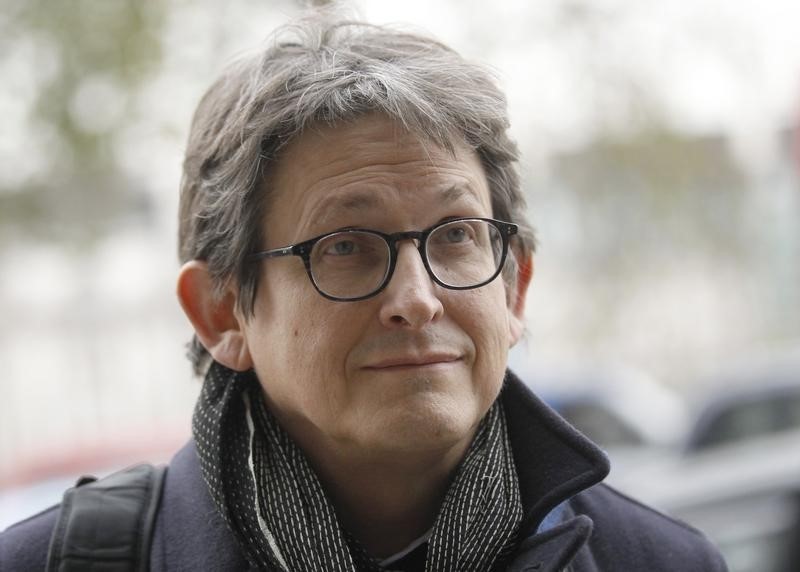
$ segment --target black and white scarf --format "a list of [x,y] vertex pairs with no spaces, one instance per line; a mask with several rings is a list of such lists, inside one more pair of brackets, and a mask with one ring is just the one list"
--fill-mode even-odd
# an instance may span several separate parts
[[[333,507],[304,455],[266,408],[260,384],[253,372],[235,372],[215,362],[208,371],[193,415],[193,433],[198,449],[203,476],[219,511],[230,527],[250,562],[262,569],[285,572],[328,571],[347,572],[378,571],[383,569],[340,525]],[[518,484],[503,411],[499,399],[487,413],[446,495],[428,541],[426,571],[486,571],[497,569],[516,545],[515,533],[522,518],[522,509]]]

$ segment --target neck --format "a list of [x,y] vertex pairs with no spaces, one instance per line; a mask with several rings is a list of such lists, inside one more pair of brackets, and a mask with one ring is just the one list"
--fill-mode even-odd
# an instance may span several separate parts
[[325,447],[303,442],[304,438],[295,439],[307,455],[331,501],[344,528],[354,535],[373,558],[385,558],[398,552],[432,528],[455,471],[471,441],[472,435],[466,441],[443,449],[420,452],[389,452],[366,454],[361,451],[352,452],[333,443],[326,443]]
[[320,477],[336,508],[343,525],[361,542],[371,556],[384,558],[398,552],[432,528],[452,479],[453,474],[464,452],[453,452],[444,460],[440,457],[412,461],[408,459],[376,460],[359,462],[327,463],[319,467]]

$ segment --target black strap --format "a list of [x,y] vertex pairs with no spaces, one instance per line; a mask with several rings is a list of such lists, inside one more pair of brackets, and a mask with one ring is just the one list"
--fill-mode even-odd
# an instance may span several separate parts
[[89,570],[96,572],[145,572],[149,567],[150,548],[153,530],[167,467],[156,467],[143,463],[93,482],[83,479],[74,487],[65,492],[58,520],[51,539],[48,556],[47,572],[73,572]]

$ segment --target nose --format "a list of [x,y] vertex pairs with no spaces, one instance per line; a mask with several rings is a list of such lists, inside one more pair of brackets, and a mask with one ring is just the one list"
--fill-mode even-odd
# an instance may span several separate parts
[[443,306],[437,294],[438,287],[433,282],[426,269],[414,241],[402,241],[398,246],[396,266],[389,283],[381,294],[380,320],[386,327],[419,329],[436,320],[443,314]]

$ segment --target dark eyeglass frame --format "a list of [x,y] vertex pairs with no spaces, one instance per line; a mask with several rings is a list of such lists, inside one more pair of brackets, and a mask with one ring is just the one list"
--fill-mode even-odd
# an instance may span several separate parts
[[[507,257],[510,238],[518,233],[518,225],[489,218],[475,217],[461,217],[442,221],[421,231],[405,231],[388,234],[376,230],[364,228],[347,228],[326,233],[293,245],[257,252],[248,256],[247,261],[256,262],[264,259],[288,256],[298,256],[302,259],[309,278],[317,291],[324,297],[332,301],[353,302],[370,298],[380,293],[389,283],[395,270],[398,256],[397,242],[414,239],[418,241],[417,248],[429,277],[437,284],[450,290],[467,290],[481,287],[493,281],[501,272]],[[316,243],[331,236],[348,232],[360,232],[374,235],[383,239],[389,247],[389,258],[388,267],[381,283],[376,289],[364,295],[351,298],[336,297],[326,293],[317,284],[312,273],[310,255]],[[430,265],[426,251],[428,237],[439,228],[445,225],[462,221],[482,221],[490,224],[497,229],[502,240],[502,252],[497,269],[491,277],[477,284],[468,286],[455,286],[445,283],[436,276]]]

